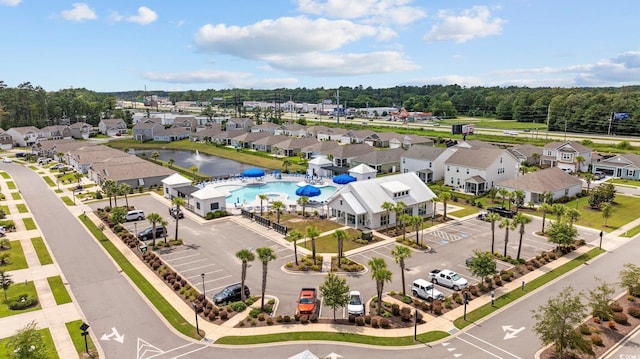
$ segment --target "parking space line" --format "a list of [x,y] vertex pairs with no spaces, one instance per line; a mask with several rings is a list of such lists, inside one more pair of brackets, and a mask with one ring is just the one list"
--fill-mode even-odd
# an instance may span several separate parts
[[160,256],[165,257],[178,254],[183,254],[184,252],[193,251],[195,250],[188,248],[187,249],[179,250],[169,253],[161,253]]
[[[215,273],[221,272],[224,270],[222,269],[218,270],[209,272],[205,272],[204,271],[205,275]],[[197,274],[199,275],[187,276],[186,278],[190,280],[190,279],[194,278],[198,278],[201,277],[201,274]]]
[[494,348],[503,352],[517,359],[523,359],[518,356],[495,345],[484,340],[480,338],[470,334],[467,332],[465,332],[464,335],[466,335]]
[[193,263],[205,261],[209,260],[206,258],[202,258],[204,259],[201,259],[185,263],[177,264],[172,264],[173,267],[177,267],[187,265],[191,265]]
[[201,256],[201,254],[197,253],[193,254],[192,254],[180,257],[175,258],[167,259],[168,261],[172,261],[186,258],[198,256]]
[[207,265],[196,267],[189,269],[184,270],[184,272],[192,271],[195,270],[199,270],[199,269],[208,267],[212,266],[216,266],[216,264],[209,264]]

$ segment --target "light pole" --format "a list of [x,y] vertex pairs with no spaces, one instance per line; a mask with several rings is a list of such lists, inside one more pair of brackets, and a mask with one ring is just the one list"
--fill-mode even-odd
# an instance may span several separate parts
[[200,335],[199,331],[198,316],[198,310],[197,306],[195,302],[192,302],[193,307],[194,309],[196,325],[196,330],[198,335]]
[[467,312],[468,296],[468,292],[464,292],[464,318],[463,318],[466,322]]
[[603,231],[600,231],[599,235],[600,237],[599,245],[599,249],[602,249],[602,243],[603,235]]
[[205,280],[204,282],[205,277],[205,273],[201,273],[202,281],[203,294],[204,294],[206,300]]
[[75,190],[76,192],[75,188],[72,190],[72,194],[74,205],[74,206],[76,205]]
[[79,329],[83,332],[80,334],[84,337],[85,345],[85,349],[87,354],[89,354],[88,343],[87,337],[89,333],[87,331],[90,326],[84,322],[83,322]]
[[137,227],[137,222],[134,222],[134,233],[137,237],[138,234]]

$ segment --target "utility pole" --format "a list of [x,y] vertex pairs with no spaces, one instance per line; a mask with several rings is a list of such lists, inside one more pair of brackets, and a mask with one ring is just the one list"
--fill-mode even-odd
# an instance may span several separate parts
[[336,93],[337,103],[337,125],[341,124],[340,123],[340,107],[339,92],[339,88]]

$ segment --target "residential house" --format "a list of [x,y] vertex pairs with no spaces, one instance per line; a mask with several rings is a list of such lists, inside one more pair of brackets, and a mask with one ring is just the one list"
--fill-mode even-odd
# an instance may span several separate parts
[[511,153],[506,150],[497,148],[459,148],[454,148],[454,152],[445,162],[444,184],[458,190],[477,195],[487,191],[498,183],[515,177],[519,170],[519,161]]
[[445,169],[445,161],[456,151],[452,147],[447,148],[418,145],[414,145],[409,148],[401,157],[400,169],[401,173],[414,172],[426,183],[436,182],[444,179]]
[[158,131],[164,130],[164,126],[162,124],[152,121],[143,121],[137,123],[132,130],[134,140],[145,141],[153,140],[155,135],[160,132]]
[[8,150],[13,148],[13,143],[14,141],[12,136],[2,129],[0,127],[0,149],[4,150]]
[[542,193],[551,193],[554,200],[557,200],[563,197],[571,198],[581,193],[583,182],[578,177],[568,174],[564,171],[556,167],[552,167],[522,175],[497,183],[495,187],[501,189],[503,188],[511,192],[518,190],[524,191],[524,203],[541,203]]
[[15,145],[19,147],[27,147],[35,144],[38,140],[42,139],[46,139],[43,133],[37,127],[33,126],[26,126],[24,127],[14,127],[7,130],[6,133],[11,136]]
[[433,210],[433,199],[435,195],[429,188],[415,173],[410,172],[389,176],[381,177],[363,181],[351,182],[340,189],[328,199],[327,205],[338,223],[359,228],[369,228],[374,229],[397,224],[398,220],[394,212],[388,212],[382,208],[383,203],[388,202],[394,204],[401,200],[406,206],[405,214],[426,217],[430,217]]
[[191,140],[195,142],[211,142],[211,138],[216,135],[222,132],[221,125],[213,125],[211,126],[206,126],[197,128],[195,133],[192,133]]
[[497,147],[490,143],[478,140],[468,140],[455,144],[456,147],[465,148],[497,148]]
[[341,137],[340,142],[342,144],[347,144],[364,143],[367,138],[375,134],[375,132],[370,130],[349,130]]
[[246,132],[252,131],[251,130],[252,126],[254,126],[254,122],[252,119],[248,118],[232,118],[227,121],[226,125],[226,129],[227,131],[232,130],[242,130]]
[[271,122],[263,122],[262,124],[256,125],[251,128],[251,132],[267,132],[275,135],[275,131],[281,127],[281,126]]
[[389,148],[398,148],[403,147],[401,148],[407,149],[415,145],[430,146],[434,146],[434,141],[427,137],[416,135],[410,134],[406,134],[399,138],[394,138],[389,141]]
[[294,156],[298,156],[302,152],[302,148],[318,143],[317,139],[312,137],[290,137],[282,141],[275,144],[274,148],[276,155],[289,157]]
[[302,148],[301,151],[305,159],[311,159],[323,154],[327,153],[331,150],[336,148],[340,146],[339,142],[333,141],[318,141],[315,143]]
[[176,127],[164,128],[159,129],[153,131],[153,140],[163,142],[170,142],[177,141],[190,138],[191,132],[188,128],[177,126]]
[[230,145],[236,148],[252,148],[252,144],[256,141],[267,137],[271,137],[272,135],[268,133],[264,132],[259,132],[255,133],[249,132],[243,132],[243,133],[234,137],[230,139]]
[[221,145],[230,145],[231,143],[231,139],[235,137],[239,136],[247,132],[241,129],[239,130],[228,130],[217,133],[215,133],[211,134],[210,138],[211,142]]
[[389,148],[392,141],[398,142],[402,142],[403,135],[393,132],[378,132],[380,133],[375,133],[367,138],[366,138],[364,142],[372,146],[382,148]]
[[406,152],[403,148],[395,148],[393,149],[384,149],[378,150],[353,158],[351,161],[352,166],[356,166],[359,164],[365,164],[375,169],[380,174],[398,172],[400,169],[401,156]]
[[575,141],[569,141],[567,142],[552,142],[545,145],[540,160],[541,166],[558,167],[567,171],[574,172],[578,171],[583,172],[587,171],[592,160],[592,150],[589,148]]
[[276,129],[274,133],[276,135],[284,135],[294,137],[305,137],[307,134],[307,130],[305,126],[295,123],[291,123],[289,124],[285,124]]
[[274,152],[273,147],[277,144],[286,140],[290,138],[283,135],[272,135],[268,132],[255,132],[263,134],[263,137],[253,141],[251,145],[254,150],[262,152],[270,153]]
[[122,119],[102,119],[98,125],[99,132],[104,135],[111,136],[115,136],[119,134],[127,134],[127,127],[126,122]]
[[539,165],[540,159],[542,155],[543,149],[540,147],[529,144],[524,144],[520,145],[514,146],[508,149],[523,165],[525,163],[531,165]]
[[70,139],[72,136],[70,127],[66,125],[54,125],[45,127],[40,130],[44,136],[48,139]]
[[86,123],[87,122],[77,122],[75,123],[74,123],[69,126],[71,130],[71,136],[75,139],[87,139],[89,138],[91,133],[92,127],[91,125]]
[[346,134],[347,130],[343,128],[328,128],[325,130],[320,130],[320,129],[316,131],[316,138],[320,141],[340,141],[343,135]]
[[70,151],[75,150],[89,146],[94,146],[95,144],[91,142],[78,141],[71,139],[60,139],[56,140],[46,140],[40,141],[31,146],[32,152],[41,157],[47,157],[62,162],[68,162],[66,157]]
[[186,129],[190,132],[195,132],[196,128],[198,125],[198,120],[193,116],[176,116],[173,120],[172,128],[173,127],[182,127]]
[[331,159],[336,167],[351,167],[351,160],[359,156],[372,152],[376,150],[370,146],[365,144],[348,144],[346,145],[341,145],[333,149],[328,150],[324,155],[327,155],[327,158]]
[[626,179],[639,180],[640,178],[640,156],[632,153],[621,154],[611,157],[602,159],[598,162],[593,164],[593,168],[592,169],[593,173],[600,172],[613,177]]
[[312,126],[308,126],[307,128],[307,132],[306,137],[312,137],[317,138],[318,131],[319,132],[327,132],[329,129],[329,127],[322,125],[314,125]]
[[66,154],[67,164],[72,166],[76,171],[87,174],[89,166],[97,162],[122,157],[135,157],[124,152],[104,145],[87,145],[87,146],[69,150]]
[[162,185],[162,180],[176,172],[164,166],[155,164],[132,155],[125,155],[127,156],[114,157],[107,160],[92,162],[87,169],[90,178],[99,184],[103,184],[105,180],[110,179],[114,181],[118,184],[126,183],[133,188],[143,187],[158,186]]

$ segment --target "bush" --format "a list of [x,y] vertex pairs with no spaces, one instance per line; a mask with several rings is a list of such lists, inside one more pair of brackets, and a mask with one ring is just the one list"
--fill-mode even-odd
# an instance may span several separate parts
[[627,315],[621,312],[615,312],[613,315],[613,319],[615,322],[616,323],[623,325],[627,325],[628,323],[628,319]]
[[211,311],[208,316],[208,320],[210,321],[214,321],[216,318],[216,313],[213,311]]
[[310,322],[315,323],[319,322],[318,321],[318,317],[317,314],[313,313],[315,314],[311,314],[309,317]]
[[591,341],[594,345],[598,346],[602,346],[603,344],[603,340],[601,336],[597,334],[592,334],[591,337]]
[[588,325],[582,324],[584,325],[580,325],[579,330],[582,335],[590,335],[591,333],[591,331]]
[[26,294],[23,294],[18,297],[18,299],[11,300],[8,305],[10,310],[21,310],[34,306],[38,304],[38,300],[37,297],[30,297]]
[[622,306],[618,303],[617,302],[613,302],[609,304],[609,306],[613,312],[622,312],[623,310]]
[[360,316],[359,316],[355,318],[355,322],[357,326],[363,326],[365,325],[365,321],[364,317]]
[[[233,311],[237,312],[241,312],[245,310],[247,307],[247,305],[243,302],[236,302],[232,304]],[[259,308],[258,311],[259,313]]]
[[390,320],[386,318],[382,318],[380,321],[380,326],[385,329],[389,328],[390,326]]
[[249,316],[252,318],[257,318],[260,313],[260,309],[258,308],[252,308],[249,313]]
[[400,314],[400,309],[399,305],[394,303],[391,307],[392,313],[392,315],[397,316]]
[[283,318],[283,320],[286,324],[287,323],[291,322],[291,317],[289,315],[285,315]]
[[627,309],[627,313],[633,317],[636,318],[640,318],[640,307],[636,306],[631,306]]
[[265,321],[265,313],[259,313],[257,317],[258,320],[261,321]]
[[271,326],[272,324],[273,326],[273,318],[269,317],[266,320],[266,324]]
[[369,315],[365,315],[364,318],[365,323],[367,324],[371,324],[371,316]]
[[303,324],[307,324],[309,321],[309,317],[307,315],[304,315],[300,316],[300,323]]
[[616,322],[613,320],[609,320],[608,323],[608,327],[611,329],[615,329],[616,327]]
[[221,319],[224,320],[228,319],[228,312],[224,309],[219,312],[219,314]]
[[375,317],[371,319],[371,326],[374,328],[378,328],[379,326],[379,324],[380,318]]

